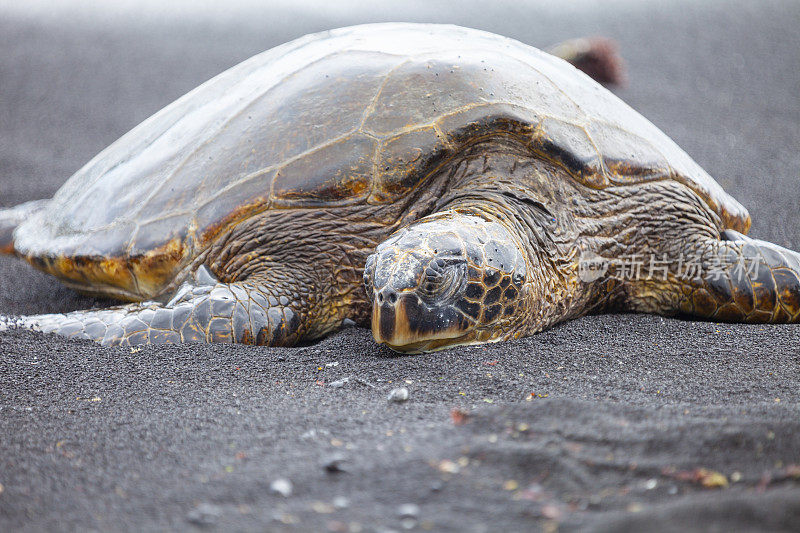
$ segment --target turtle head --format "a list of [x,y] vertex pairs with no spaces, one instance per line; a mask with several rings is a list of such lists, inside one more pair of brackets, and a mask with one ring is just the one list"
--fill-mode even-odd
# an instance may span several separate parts
[[445,212],[428,217],[396,233],[380,245],[367,261],[364,274],[366,292],[372,301],[372,329],[375,340],[401,352],[418,352],[433,351],[451,346],[506,339],[514,336],[523,321],[526,268],[525,257],[502,224],[473,215]]

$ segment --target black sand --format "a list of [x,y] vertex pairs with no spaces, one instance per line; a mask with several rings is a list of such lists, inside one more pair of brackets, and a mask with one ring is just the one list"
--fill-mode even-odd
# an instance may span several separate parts
[[[721,325],[633,315],[587,317],[526,340],[403,358],[375,345],[367,330],[348,329],[312,347],[271,349],[236,346],[182,346],[119,350],[25,332],[0,333],[0,531],[182,530],[194,527],[223,530],[384,531],[404,529],[488,531],[563,530],[796,530],[800,521],[800,334],[798,326]],[[456,10],[429,2],[415,10],[401,7],[295,15],[287,9],[228,12],[219,21],[210,16],[114,19],[49,17],[43,20],[0,12],[0,207],[48,196],[85,161],[142,119],[204,80],[256,52],[310,31],[360,22],[387,20],[448,21],[504,33],[540,47],[574,35],[601,34],[618,39],[629,64],[629,86],[616,92],[674,138],[752,212],[754,236],[800,250],[800,7],[796,2],[741,2],[728,5],[679,3],[670,9],[634,2],[609,8],[548,11],[511,2],[464,4]],[[0,257],[0,313],[67,311],[107,303],[81,297],[15,260]],[[388,403],[385,396],[395,386],[407,386],[411,397],[403,404]],[[292,496],[272,494],[270,484],[281,477],[292,481]],[[345,471],[330,473],[323,466],[332,461]]]

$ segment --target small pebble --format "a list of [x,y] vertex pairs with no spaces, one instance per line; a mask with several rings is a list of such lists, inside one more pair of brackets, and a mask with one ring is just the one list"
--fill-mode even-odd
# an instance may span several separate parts
[[408,517],[406,518],[401,519],[401,527],[406,530],[410,530],[415,528],[417,524],[417,519]]
[[297,516],[279,511],[277,511],[272,514],[272,520],[285,524],[289,525],[293,524],[297,524],[299,520]]
[[349,378],[342,378],[344,379],[337,380],[330,383],[327,385],[331,388],[341,388],[346,384],[349,382]]
[[420,512],[420,508],[417,504],[408,503],[401,505],[397,508],[397,516],[400,518],[418,518]]
[[275,480],[271,483],[269,488],[271,493],[280,495],[284,497],[288,497],[292,495],[293,489],[292,482],[284,478],[280,478]]
[[316,501],[311,504],[312,510],[320,514],[332,514],[335,510],[334,506],[325,502],[320,501]]
[[349,499],[343,496],[336,496],[332,501],[333,506],[337,509],[344,509],[348,508],[350,504]]
[[402,528],[406,530],[414,529],[417,525],[420,509],[418,505],[409,503],[401,505],[397,508],[397,514],[400,519]]
[[347,463],[347,458],[342,454],[333,454],[328,457],[322,461],[322,465],[326,472],[331,473],[336,473],[345,472],[344,463]]
[[409,390],[405,387],[399,387],[401,388],[396,388],[391,391],[386,399],[390,402],[398,402],[398,403],[407,401],[409,397]]
[[640,503],[634,502],[629,504],[626,508],[627,511],[631,513],[637,513],[641,512],[644,508]]
[[221,514],[221,509],[216,505],[209,503],[202,503],[188,512],[186,517],[189,522],[201,526],[207,526],[214,525],[217,521]]

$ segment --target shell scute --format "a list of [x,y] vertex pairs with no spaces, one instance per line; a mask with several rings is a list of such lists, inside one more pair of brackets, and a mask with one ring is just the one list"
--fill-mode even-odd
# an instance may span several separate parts
[[143,255],[163,244],[174,240],[181,242],[186,241],[188,230],[188,220],[189,216],[186,212],[174,215],[166,216],[140,224],[134,234],[131,243],[128,248],[128,254],[135,256]]
[[377,140],[362,134],[355,134],[320,148],[311,156],[306,155],[287,164],[278,170],[273,182],[271,204],[278,207],[351,204],[359,202],[367,196],[371,188],[374,156]]
[[512,104],[498,103],[483,103],[474,105],[466,106],[437,120],[437,127],[447,135],[449,142],[453,144],[468,144],[471,140],[489,135],[502,134],[514,135],[522,139],[528,139],[543,117],[529,108]]
[[330,55],[306,65],[263,93],[244,101],[204,143],[194,148],[148,201],[146,209],[163,210],[164,205],[191,206],[196,202],[202,204],[228,186],[242,180],[252,180],[253,175],[267,175],[266,170],[278,167],[288,160],[319,157],[319,148],[335,139],[348,136],[360,126],[368,103],[378,91],[386,76],[399,59],[372,52],[349,52]]
[[193,223],[200,246],[204,245],[215,238],[221,230],[238,220],[246,218],[257,212],[266,208],[269,204],[271,185],[277,170],[260,171],[245,179],[238,181],[222,190],[215,196],[208,199],[197,209]]
[[371,113],[366,119],[363,127],[364,131],[379,137],[392,135],[396,132],[429,124],[443,114],[449,113],[463,106],[465,102],[474,102],[480,91],[474,86],[473,72],[446,58],[408,60],[391,72],[372,107]]
[[373,190],[368,200],[371,204],[385,203],[395,201],[398,197],[406,195],[410,190],[424,180],[423,174],[426,169],[435,168],[437,162],[444,160],[447,153],[447,148],[444,140],[439,135],[435,128],[431,126],[402,133],[381,143],[377,156]]
[[607,170],[607,175],[611,183],[622,185],[654,180],[670,178],[671,171],[669,163],[661,152],[650,143],[634,134],[615,126],[603,124],[590,124],[588,129],[592,139],[602,156],[604,165]]
[[535,132],[532,144],[533,148],[548,157],[555,160],[587,185],[594,188],[601,188],[608,185],[608,181],[603,171],[600,155],[585,128],[575,124],[552,118],[545,118]]

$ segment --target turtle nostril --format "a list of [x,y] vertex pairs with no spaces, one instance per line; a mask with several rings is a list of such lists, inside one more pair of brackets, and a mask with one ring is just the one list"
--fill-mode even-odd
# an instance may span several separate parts
[[378,304],[382,304],[385,302],[392,305],[397,302],[398,298],[396,291],[390,288],[385,288],[378,293],[377,298]]

